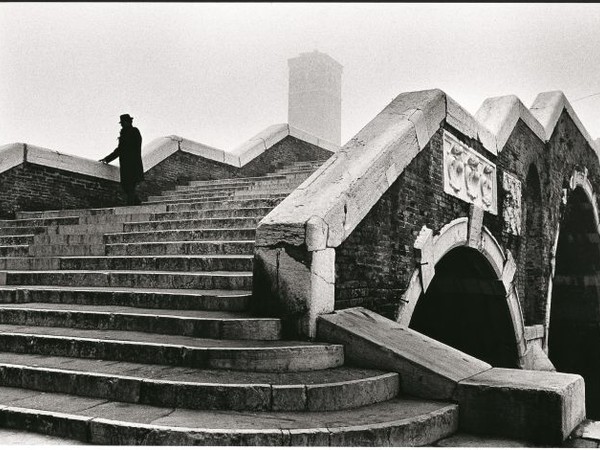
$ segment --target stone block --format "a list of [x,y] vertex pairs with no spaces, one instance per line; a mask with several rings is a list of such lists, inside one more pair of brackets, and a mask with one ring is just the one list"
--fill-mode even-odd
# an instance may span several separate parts
[[573,432],[566,444],[572,447],[585,448],[596,448],[600,446],[600,421],[584,420]]
[[306,246],[308,251],[321,250],[326,248],[328,233],[328,225],[320,217],[314,216],[306,222]]
[[377,314],[364,308],[358,307],[339,311],[319,317],[317,335],[322,340],[343,344],[347,360],[359,364],[400,373],[402,381],[402,391],[408,394],[433,399],[450,399],[459,381],[491,368],[490,365]]
[[523,364],[522,362],[523,369],[529,370],[546,371],[556,371],[554,366],[542,348],[542,344],[541,340],[536,340],[534,341],[530,341],[527,346],[527,351],[523,357]]
[[306,409],[307,395],[305,385],[278,385],[274,384],[272,387],[272,411],[303,411]]
[[307,409],[311,411],[333,411],[354,408],[378,402],[386,401],[398,395],[400,387],[400,381],[397,374],[387,374],[367,380],[355,380],[306,386],[307,405]]
[[423,292],[427,290],[435,274],[435,259],[433,241],[433,231],[425,226],[423,226],[414,244],[415,258],[419,265],[419,269],[422,288]]
[[467,245],[472,248],[479,249],[481,242],[482,232],[484,212],[481,208],[477,206],[472,204],[470,207],[470,212],[468,234],[468,238]]
[[25,144],[20,144],[16,143],[14,144],[10,144],[0,147],[0,173],[4,172],[24,162],[24,148]]
[[579,423],[585,418],[585,398],[583,377],[576,375],[560,373],[494,368],[460,381],[452,399],[460,405],[460,430],[470,433],[497,435],[519,439],[526,439],[538,444],[556,445],[562,443]]

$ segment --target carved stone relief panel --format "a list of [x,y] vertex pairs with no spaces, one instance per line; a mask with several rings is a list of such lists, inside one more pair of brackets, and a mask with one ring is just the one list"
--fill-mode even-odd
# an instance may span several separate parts
[[522,220],[521,197],[522,193],[521,188],[521,182],[514,176],[506,172],[503,172],[503,187],[505,194],[503,204],[503,210],[504,230],[509,233],[515,235],[521,235]]
[[448,132],[444,132],[444,191],[449,194],[467,202],[478,206],[485,211],[497,215],[497,193],[496,168],[494,164],[458,140]]

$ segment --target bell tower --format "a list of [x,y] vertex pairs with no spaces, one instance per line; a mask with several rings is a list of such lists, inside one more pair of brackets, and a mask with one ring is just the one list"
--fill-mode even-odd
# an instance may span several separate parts
[[302,53],[296,57],[288,60],[289,72],[288,124],[307,132],[317,137],[337,145],[341,145],[341,87],[342,65],[329,56],[316,50],[312,52]]

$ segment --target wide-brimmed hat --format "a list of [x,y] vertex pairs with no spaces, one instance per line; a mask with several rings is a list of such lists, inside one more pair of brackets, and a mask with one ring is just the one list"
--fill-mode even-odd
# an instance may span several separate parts
[[120,117],[120,123],[124,121],[130,122],[134,119],[128,114],[122,114]]

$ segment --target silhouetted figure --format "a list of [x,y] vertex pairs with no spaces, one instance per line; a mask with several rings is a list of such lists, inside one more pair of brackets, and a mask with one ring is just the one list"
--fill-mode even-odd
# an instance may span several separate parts
[[121,185],[127,197],[127,205],[138,205],[142,203],[136,194],[135,190],[137,183],[144,180],[144,174],[141,153],[142,138],[139,130],[132,125],[133,118],[128,114],[124,114],[120,116],[120,123],[122,128],[118,139],[119,143],[117,148],[110,154],[99,161],[107,164],[118,157],[120,165],[120,179]]

